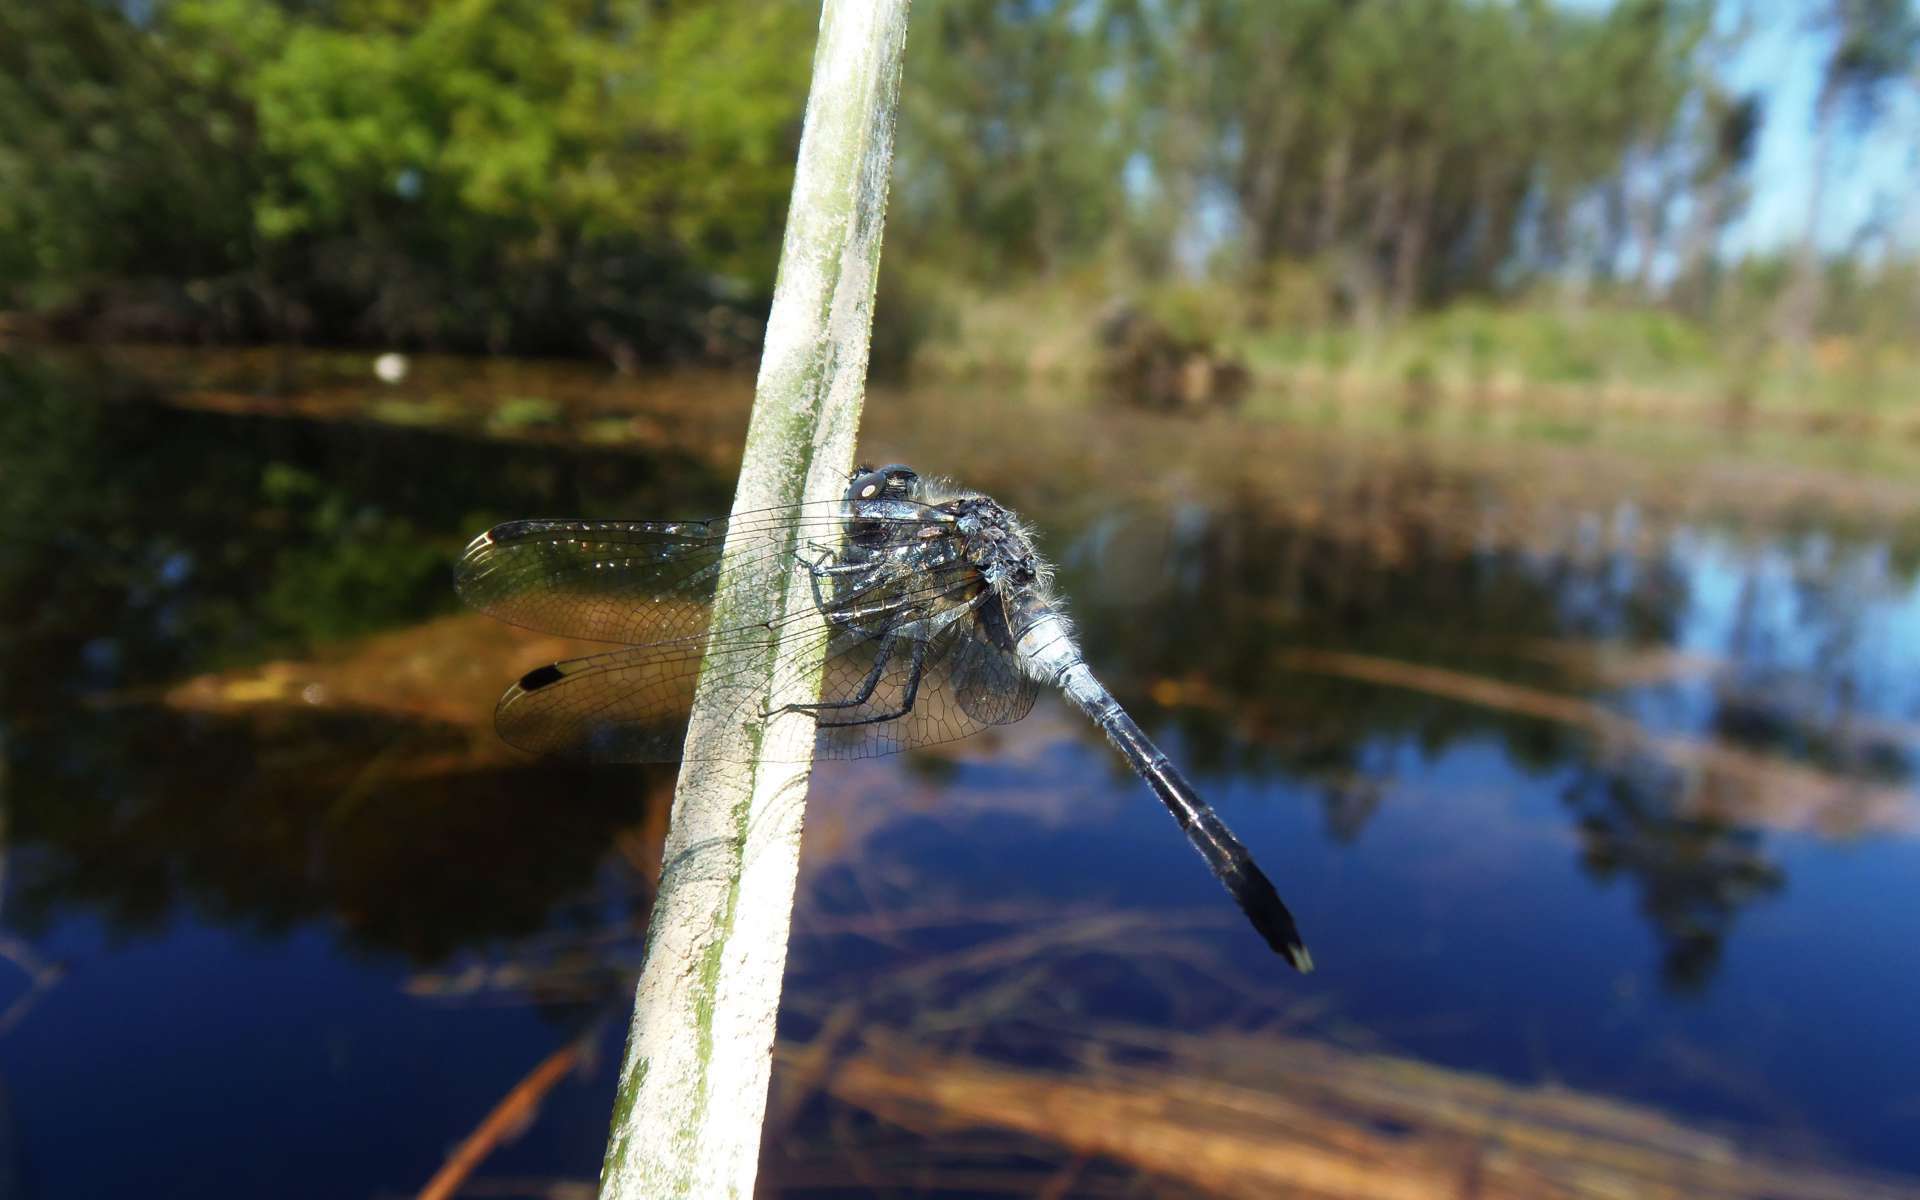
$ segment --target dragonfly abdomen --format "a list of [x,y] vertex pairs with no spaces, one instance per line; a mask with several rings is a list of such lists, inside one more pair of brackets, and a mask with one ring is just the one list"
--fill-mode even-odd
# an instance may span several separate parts
[[1054,680],[1101,729],[1166,807],[1213,873],[1232,896],[1268,945],[1299,971],[1309,972],[1314,964],[1292,916],[1266,874],[1256,865],[1247,849],[1094,675],[1076,653],[1075,660],[1065,665]]

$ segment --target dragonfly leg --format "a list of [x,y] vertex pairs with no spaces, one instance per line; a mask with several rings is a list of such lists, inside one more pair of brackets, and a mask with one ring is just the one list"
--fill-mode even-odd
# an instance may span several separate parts
[[[819,720],[818,725],[823,728],[843,728],[884,722],[905,716],[912,711],[923,674],[927,652],[927,641],[914,637],[910,655],[909,674],[900,705],[895,711],[846,721]],[[851,706],[845,702],[836,704],[824,704],[812,707],[822,709]],[[891,638],[888,647],[884,653],[891,653]],[[877,685],[877,675],[872,682]]]
[[852,708],[865,704],[871,699],[891,657],[896,639],[888,636],[881,643],[876,653],[874,664],[865,677],[856,695],[845,700],[825,702],[789,704],[777,712],[803,711],[816,713],[825,710]]
[[810,562],[803,557],[799,560],[808,567],[810,574],[810,583],[817,610],[825,612],[827,607],[826,602],[821,591],[821,581],[827,570],[823,565]]
[[[922,607],[939,600],[952,597],[953,593],[966,586],[965,582],[956,582],[941,592],[909,592],[904,595],[892,595],[873,604],[859,608],[842,607],[826,610],[826,614],[835,625],[843,628],[858,629],[858,622],[873,616],[898,613]],[[897,583],[899,575],[886,569],[890,564],[876,563],[874,576],[860,582],[848,596],[840,602],[844,605],[864,595]],[[983,589],[965,601],[964,605],[951,609],[942,623],[977,609],[994,594],[991,590]]]
[[806,546],[819,557],[815,560],[810,560],[798,550],[794,552],[799,561],[811,570],[831,574],[846,573],[873,565],[872,560],[841,563],[836,561],[841,549],[834,544],[817,539],[809,539]]
[[[870,562],[839,563],[830,561],[833,551],[817,542],[809,542],[810,546],[819,552],[821,557],[817,560],[810,560],[797,550],[794,556],[809,573],[813,597],[817,608],[823,612],[830,612],[830,603],[822,591],[822,580],[867,573],[871,577],[876,577],[884,563]],[[871,584],[868,579],[855,582],[851,595],[857,595]]]
[[920,602],[917,598],[894,597],[862,608],[854,609],[842,609],[829,612],[830,618],[837,627],[857,632],[861,627],[860,623],[867,618],[892,614],[911,609]]

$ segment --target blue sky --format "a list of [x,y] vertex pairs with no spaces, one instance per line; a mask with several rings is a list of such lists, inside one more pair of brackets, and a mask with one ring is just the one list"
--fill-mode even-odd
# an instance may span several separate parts
[[[1787,246],[1798,240],[1806,223],[1815,148],[1813,112],[1823,67],[1832,50],[1833,36],[1809,25],[1809,4],[1761,1],[1746,7],[1751,29],[1725,70],[1724,77],[1735,90],[1762,94],[1767,108],[1751,172],[1752,200],[1745,217],[1729,233],[1725,248],[1736,253]],[[1820,242],[1829,249],[1847,246],[1879,211],[1890,235],[1908,249],[1920,245],[1920,206],[1912,203],[1920,177],[1920,108],[1911,78],[1905,87],[1889,88],[1886,117],[1864,137],[1848,131],[1836,139]]]

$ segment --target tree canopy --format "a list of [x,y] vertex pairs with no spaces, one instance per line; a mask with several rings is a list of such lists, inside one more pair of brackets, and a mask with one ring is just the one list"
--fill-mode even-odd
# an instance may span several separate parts
[[[660,355],[749,349],[771,288],[818,6],[803,0],[0,0],[0,308],[46,313],[104,333]],[[1530,0],[921,0],[910,41],[888,260],[988,288],[1088,268],[1143,279],[1201,275],[1270,298],[1304,276],[1319,311],[1385,317],[1574,275],[1701,311],[1727,285],[1785,287],[1781,270],[1730,270],[1720,235],[1741,214],[1769,95],[1732,90],[1721,68],[1745,31],[1735,0],[1624,0],[1601,6]],[[1915,21],[1905,3],[1807,1],[1803,18],[1834,33],[1820,105],[1867,129],[1916,75]]]

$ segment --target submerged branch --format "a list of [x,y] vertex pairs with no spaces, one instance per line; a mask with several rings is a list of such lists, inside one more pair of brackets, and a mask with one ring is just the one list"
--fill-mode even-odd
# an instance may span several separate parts
[[417,1200],[449,1200],[463,1191],[469,1177],[499,1143],[512,1137],[530,1123],[545,1095],[578,1066],[582,1056],[581,1043],[571,1042],[552,1053],[519,1082],[495,1107],[469,1137],[457,1147],[443,1166],[418,1194]]
[[[1217,1197],[1315,1196],[1359,1200],[1543,1200],[1603,1200],[1626,1195],[1681,1200],[1913,1200],[1905,1183],[1820,1165],[1772,1161],[1714,1133],[1679,1123],[1654,1109],[1549,1085],[1528,1085],[1271,1033],[1182,1035],[1114,1027],[1081,1027],[1088,1062],[1077,1072],[1017,1068],[979,1055],[931,1053],[907,1038],[871,1030],[823,1076],[831,1096],[934,1141],[919,1146],[921,1161],[937,1157],[940,1139],[965,1131],[1002,1130],[1037,1143],[1054,1145],[1073,1161],[1096,1160],[1124,1164],[1179,1191],[1194,1187]],[[1152,1065],[1120,1066],[1097,1052],[1103,1047],[1157,1050]],[[810,1048],[781,1046],[783,1062],[803,1062]]]
[[1409,690],[1495,711],[1536,718],[1584,730],[1605,749],[1649,755],[1681,772],[1730,787],[1694,789],[1687,800],[1700,810],[1691,815],[1791,831],[1808,829],[1846,836],[1869,830],[1901,831],[1912,827],[1912,793],[1866,780],[1846,777],[1802,763],[1708,739],[1664,735],[1592,701],[1455,670],[1345,652],[1297,649],[1279,656],[1283,668]]

